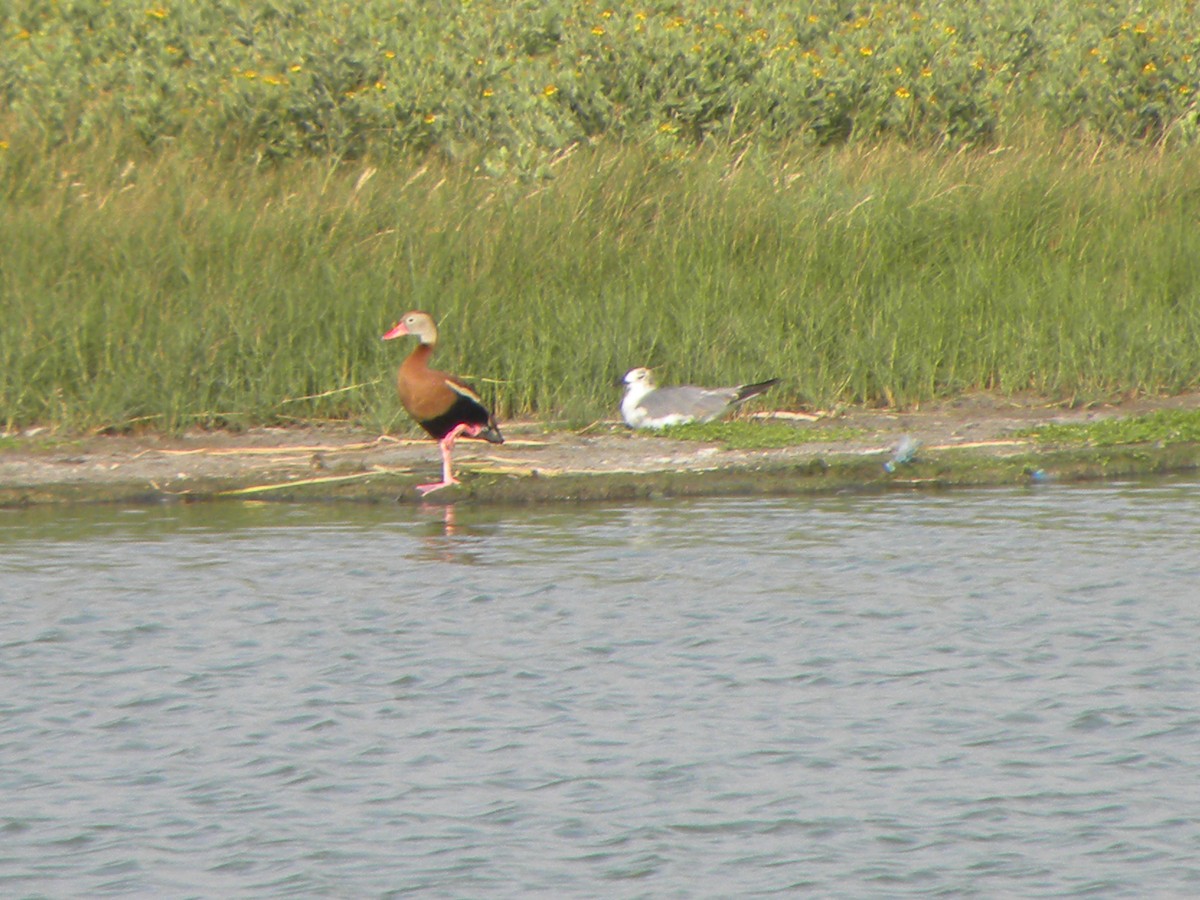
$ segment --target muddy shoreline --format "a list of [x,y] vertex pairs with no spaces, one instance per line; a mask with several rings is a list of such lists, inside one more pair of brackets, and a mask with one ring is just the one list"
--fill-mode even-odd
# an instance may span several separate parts
[[[419,498],[414,485],[438,477],[437,446],[420,436],[379,436],[346,426],[262,428],[239,432],[196,432],[173,438],[159,435],[61,437],[37,431],[4,437],[0,447],[0,506],[12,508],[47,503],[196,501],[222,499],[265,501],[357,501],[443,504],[461,501],[507,503],[637,499],[674,496],[771,495],[853,490],[928,489],[1133,477],[1185,472],[1200,468],[1200,445],[1137,445],[1108,448],[1044,446],[1018,433],[1038,423],[1085,423],[1108,417],[1137,415],[1161,408],[1200,408],[1200,394],[1075,408],[1019,400],[972,396],[908,413],[860,409],[826,413],[778,413],[806,433],[808,442],[783,449],[749,451],[632,433],[614,422],[601,422],[577,431],[549,429],[536,422],[505,423],[505,445],[461,441],[454,456],[462,485]],[[915,460],[888,472],[883,465],[905,434],[922,444]],[[849,427],[860,435],[850,440],[823,440],[822,430],[844,432]]]

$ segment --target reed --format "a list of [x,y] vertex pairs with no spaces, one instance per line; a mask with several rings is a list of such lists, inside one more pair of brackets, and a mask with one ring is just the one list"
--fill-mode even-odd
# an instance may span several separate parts
[[967,391],[1030,392],[1055,400],[1183,391],[1198,386],[1200,299],[1200,158],[1194,150],[1117,145],[1029,125],[992,150],[951,153],[888,143],[855,143],[832,149],[738,142],[665,155],[655,142],[599,141],[560,156],[544,181],[491,177],[469,166],[442,161],[298,159],[270,165],[200,156],[184,148],[137,153],[129,141],[14,147],[0,154],[0,284],[4,313],[0,339],[0,423],[7,431],[40,423],[69,431],[351,420],[373,429],[407,428],[390,381],[404,349],[378,340],[407,308],[426,308],[442,323],[438,365],[473,377],[504,418],[530,415],[582,423],[616,415],[615,378],[634,365],[659,366],[661,382],[738,383],[779,376],[770,402],[779,406],[910,405]]

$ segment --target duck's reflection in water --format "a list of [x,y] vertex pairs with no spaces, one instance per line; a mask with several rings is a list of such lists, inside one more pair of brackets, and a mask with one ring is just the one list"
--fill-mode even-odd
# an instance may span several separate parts
[[468,539],[471,532],[458,524],[454,504],[441,504],[421,503],[417,509],[422,517],[420,549],[418,558],[428,561],[463,564],[474,564],[479,561],[477,553],[472,550]]

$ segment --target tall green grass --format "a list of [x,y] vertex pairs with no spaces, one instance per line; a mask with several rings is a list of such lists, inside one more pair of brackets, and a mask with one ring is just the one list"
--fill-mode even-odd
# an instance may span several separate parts
[[346,418],[376,429],[404,427],[390,379],[406,348],[381,342],[380,334],[409,308],[427,308],[443,325],[438,364],[475,378],[503,417],[530,415],[581,422],[615,414],[613,379],[634,365],[659,365],[662,382],[732,383],[778,376],[785,382],[770,395],[777,405],[910,404],[980,389],[1067,398],[1184,391],[1197,385],[1200,360],[1200,154],[1073,141],[1029,127],[1020,142],[987,152],[937,153],[890,145],[854,145],[827,151],[735,145],[666,156],[653,146],[601,142],[562,156],[542,183],[497,179],[446,163],[299,160],[276,166],[221,162],[169,149],[139,157],[119,138],[80,147],[11,148],[0,156],[0,425],[8,430],[41,423],[68,430],[226,426]]

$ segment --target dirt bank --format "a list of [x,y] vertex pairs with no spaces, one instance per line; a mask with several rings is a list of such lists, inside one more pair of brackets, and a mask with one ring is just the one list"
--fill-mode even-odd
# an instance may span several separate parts
[[[1105,417],[1137,415],[1159,408],[1200,408],[1200,395],[1074,408],[977,396],[909,412],[850,410],[833,414],[779,414],[814,440],[784,449],[747,451],[631,433],[616,423],[599,423],[578,431],[550,430],[536,423],[505,423],[506,445],[461,441],[455,453],[462,485],[430,495],[428,502],[477,501],[518,502],[711,494],[791,493],[842,489],[1003,484],[1056,479],[1124,477],[1200,467],[1200,448],[1191,445],[1072,448],[1042,447],[1016,433],[1038,423],[1085,423]],[[67,439],[39,432],[5,436],[0,443],[0,506],[53,502],[194,500],[214,498],[269,499],[351,499],[417,503],[415,484],[438,477],[437,447],[428,439],[383,437],[340,426],[256,429],[240,433],[200,432],[180,436],[98,436]],[[917,460],[888,473],[882,465],[905,434],[921,442]],[[853,440],[821,440],[822,431],[858,429]]]

